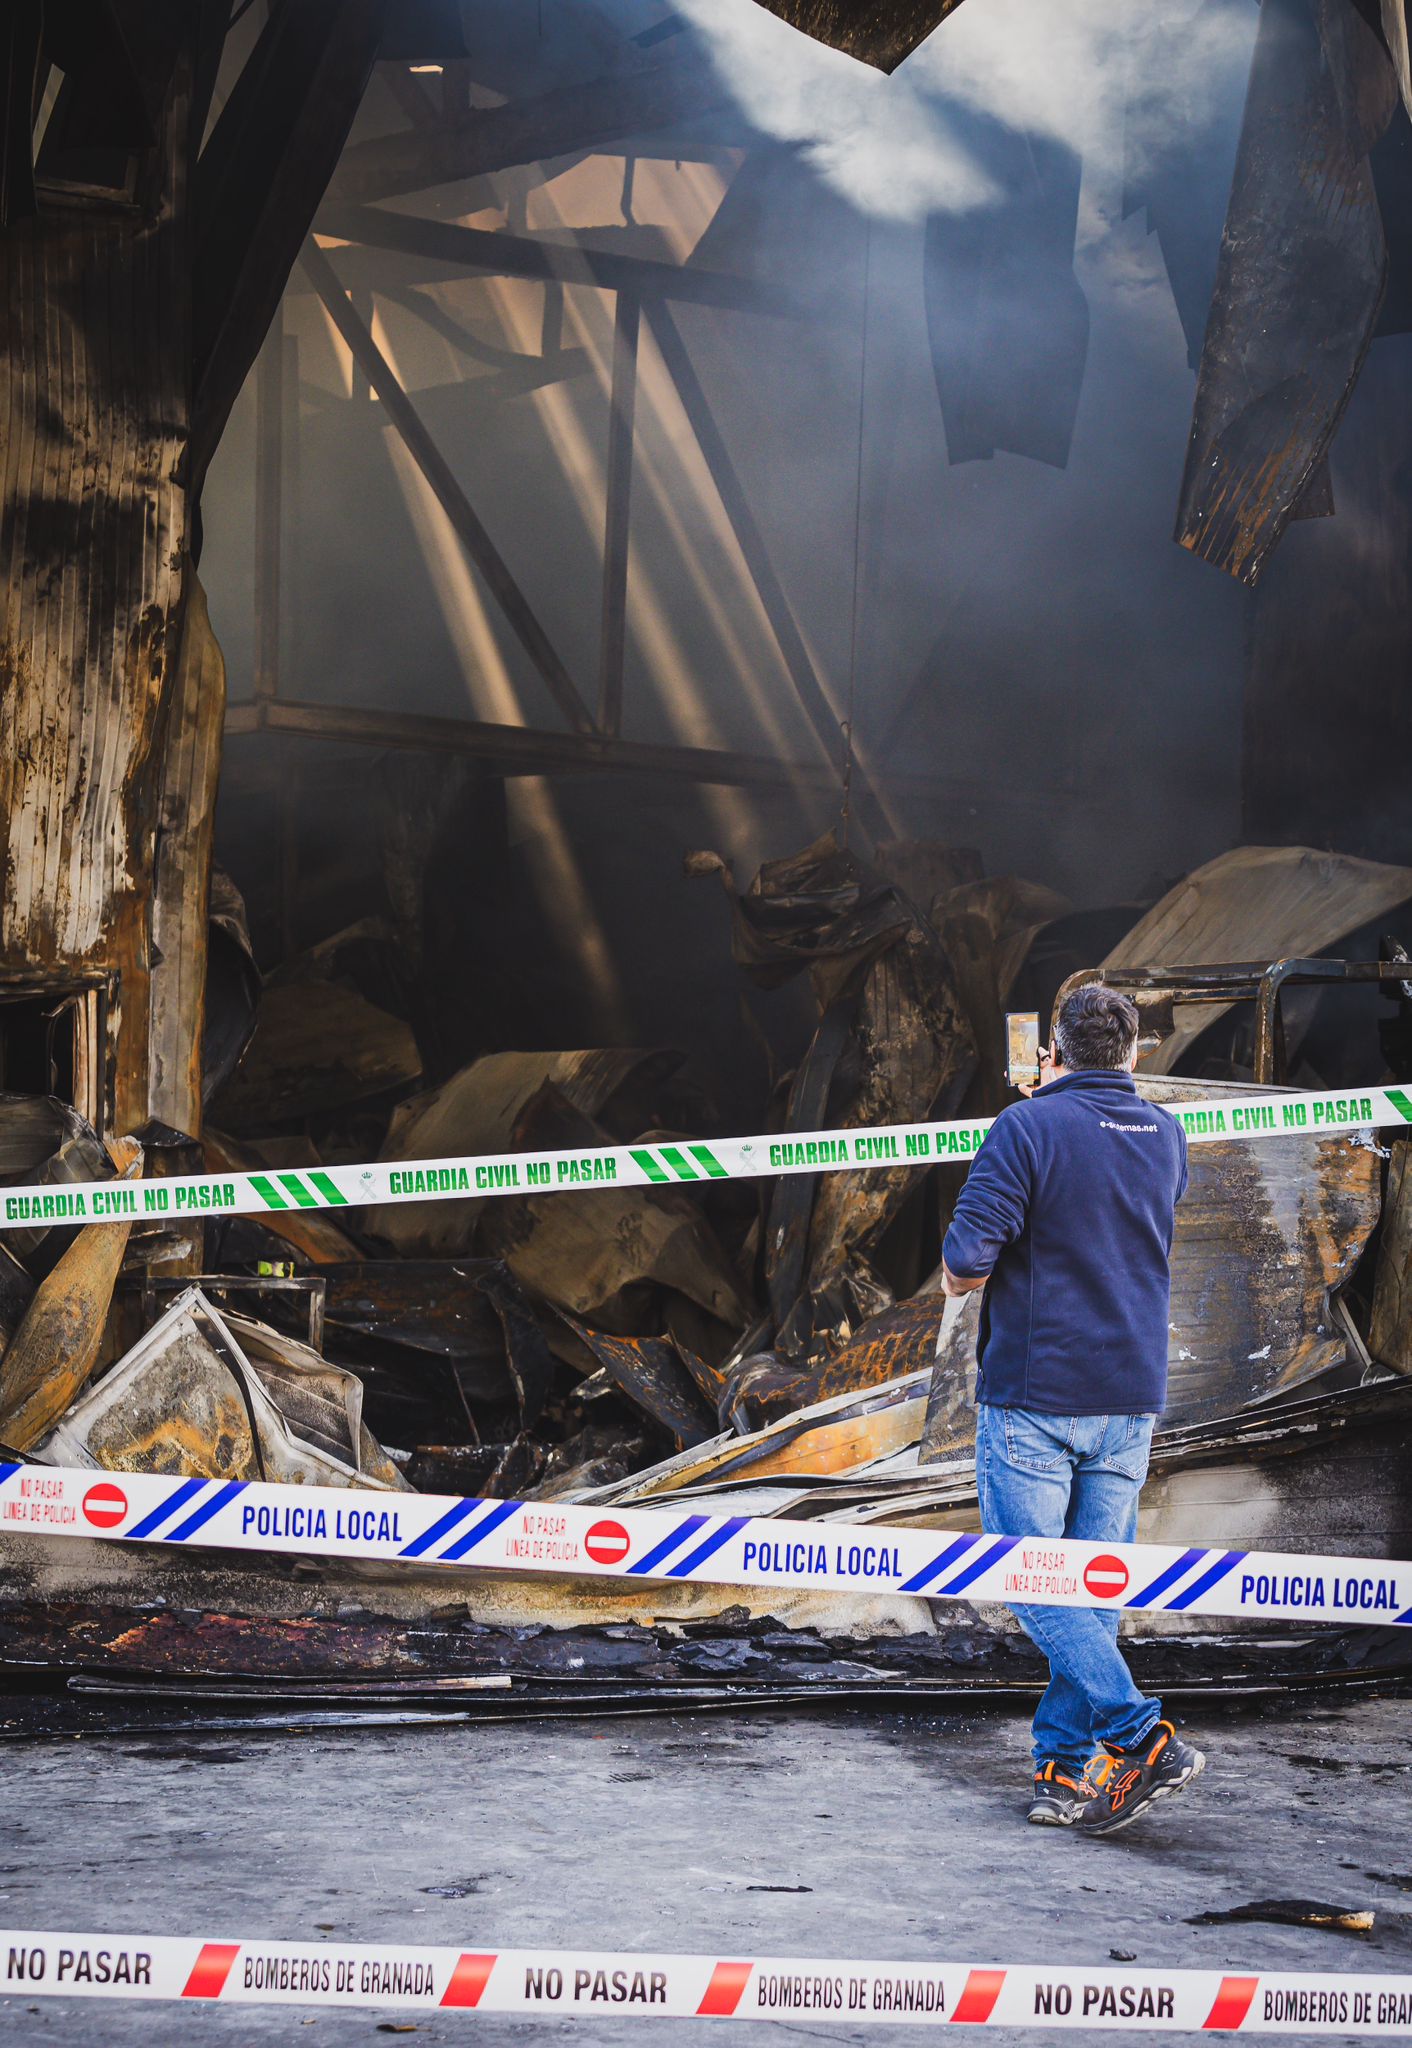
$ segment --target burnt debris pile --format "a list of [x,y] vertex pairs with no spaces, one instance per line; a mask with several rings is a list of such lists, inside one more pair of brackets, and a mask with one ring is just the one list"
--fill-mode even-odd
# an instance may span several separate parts
[[[112,1469],[518,1496],[625,1499],[750,1482],[786,1487],[793,1511],[942,1517],[967,1505],[976,1300],[949,1314],[936,1280],[939,1242],[966,1163],[896,1164],[861,1170],[639,1188],[594,1184],[338,1211],[290,1205],[262,1217],[133,1218],[9,1229],[0,1248],[0,1441],[26,1457]],[[1262,960],[1323,954],[1394,915],[1412,893],[1410,872],[1296,849],[1242,849],[1187,877],[1151,908],[1078,913],[1048,888],[985,873],[970,849],[883,842],[870,861],[827,837],[737,887],[727,860],[697,852],[681,886],[724,886],[734,962],[756,1005],[790,982],[808,988],[813,1019],[785,1062],[773,1053],[754,1129],[779,1136],[996,1112],[1006,1100],[1004,1012],[1047,1008],[1067,975],[1099,971],[1136,989],[1148,1028],[1143,1085],[1156,1100],[1282,1081],[1337,1085],[1406,1038],[1412,988],[1394,978],[1364,992],[1357,1029],[1328,1022],[1347,989],[1292,983],[1265,1038],[1245,996]],[[239,1168],[289,1177],[361,1159],[399,1161],[710,1139],[723,1131],[707,1082],[670,1048],[489,1049],[432,1085],[418,1027],[428,1004],[377,918],[340,931],[262,979],[233,884],[213,890],[203,1137],[158,1126],[107,1141],[57,1097],[0,1096],[0,1176],[14,1184]],[[1404,1147],[1316,1135],[1197,1147],[1174,1260],[1169,1457],[1215,1455],[1252,1412],[1408,1371],[1412,1212]]]

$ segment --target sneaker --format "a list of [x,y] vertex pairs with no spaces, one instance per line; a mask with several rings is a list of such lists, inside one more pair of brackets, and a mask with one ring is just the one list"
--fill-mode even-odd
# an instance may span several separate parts
[[1171,1723],[1160,1719],[1139,1745],[1133,1749],[1101,1752],[1087,1767],[1086,1784],[1092,1794],[1075,1820],[1083,1835],[1101,1836],[1123,1829],[1157,1798],[1184,1788],[1206,1767],[1204,1754],[1178,1737]]
[[1033,1825],[1065,1827],[1072,1825],[1083,1811],[1092,1789],[1084,1786],[1081,1775],[1070,1775],[1057,1761],[1048,1760],[1035,1771],[1034,1793],[1026,1819]]

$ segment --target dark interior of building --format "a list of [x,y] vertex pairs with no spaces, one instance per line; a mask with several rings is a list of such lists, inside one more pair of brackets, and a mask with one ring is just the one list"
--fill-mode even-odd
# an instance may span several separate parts
[[[551,1499],[628,1485],[700,1451],[694,1474],[798,1475],[769,1432],[839,1395],[859,1398],[862,1436],[811,1452],[835,1479],[905,1450],[922,1521],[969,1511],[969,1481],[935,1476],[960,1446],[975,1328],[944,1326],[938,1250],[965,1161],[855,1173],[581,1192],[327,1208],[319,1176],[344,1167],[645,1146],[991,1117],[1007,1103],[1006,1012],[1048,1014],[1074,974],[1139,990],[1153,1099],[1398,1080],[1412,1037],[1412,838],[1402,793],[1412,653],[1412,91],[1401,0],[1161,0],[1129,14],[1016,0],[877,6],[701,0],[18,0],[9,16],[0,226],[5,412],[0,1177],[11,1188],[200,1173],[265,1175],[273,1213],[10,1230],[0,1251],[0,1441],[17,1452],[201,1477],[308,1475],[314,1394],[344,1414],[329,1483]],[[1373,1136],[1217,1147],[1178,1233],[1172,1429],[1240,1463],[1252,1414],[1312,1402],[1316,1429],[1400,1442],[1412,1188]],[[1363,1541],[1409,1527],[1405,1459],[1366,1481]],[[1312,1520],[1348,1494],[1335,1459],[1286,1504]],[[189,1358],[150,1348],[181,1302]],[[54,1638],[21,1589],[12,1639]]]

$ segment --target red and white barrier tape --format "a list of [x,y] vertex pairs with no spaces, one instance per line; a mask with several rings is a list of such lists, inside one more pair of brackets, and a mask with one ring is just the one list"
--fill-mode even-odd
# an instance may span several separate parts
[[1398,2037],[1412,2035],[1412,1976],[1064,1967],[785,1958],[752,1960],[553,1949],[462,1950],[448,1947],[324,1944],[0,1930],[0,1994],[416,2009],[441,2008],[579,2018],[666,2017],[862,2023],[1191,2031]]

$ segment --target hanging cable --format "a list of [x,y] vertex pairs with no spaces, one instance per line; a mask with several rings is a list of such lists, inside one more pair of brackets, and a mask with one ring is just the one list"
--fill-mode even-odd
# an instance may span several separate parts
[[861,507],[863,483],[865,402],[867,367],[871,241],[871,218],[865,218],[865,241],[857,421],[857,452],[855,482],[852,591],[846,719],[840,725],[840,735],[843,742],[840,844],[847,848],[851,821],[857,650],[861,544]]

